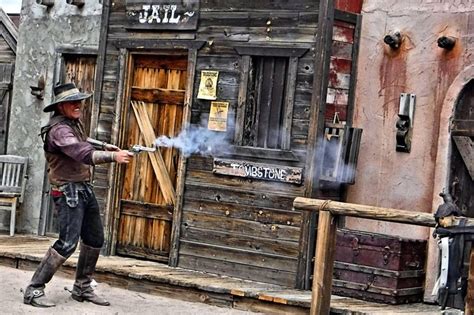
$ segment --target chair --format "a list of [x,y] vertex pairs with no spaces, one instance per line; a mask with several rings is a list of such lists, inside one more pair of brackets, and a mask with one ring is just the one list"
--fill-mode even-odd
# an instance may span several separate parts
[[11,211],[10,226],[10,236],[14,236],[15,226],[16,210],[17,204],[22,203],[26,185],[27,173],[27,167],[28,159],[24,157],[12,155],[0,155],[0,174],[1,178],[0,187],[0,208],[2,208]]

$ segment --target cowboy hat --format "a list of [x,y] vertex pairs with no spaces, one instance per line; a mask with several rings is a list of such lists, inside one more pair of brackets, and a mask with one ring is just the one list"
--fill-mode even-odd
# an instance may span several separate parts
[[57,104],[64,102],[76,101],[80,101],[88,98],[93,94],[88,94],[80,92],[78,88],[76,87],[74,83],[68,83],[55,86],[53,90],[54,96],[54,102],[49,104],[44,107],[43,112],[50,112],[55,110]]

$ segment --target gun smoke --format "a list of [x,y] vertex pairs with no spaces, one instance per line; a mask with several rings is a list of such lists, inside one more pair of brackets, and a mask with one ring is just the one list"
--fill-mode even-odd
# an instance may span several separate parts
[[161,136],[156,139],[155,144],[158,147],[173,147],[179,149],[184,156],[184,157],[188,157],[192,154],[198,154],[206,156],[211,156],[218,152],[224,151],[230,146],[226,138],[226,133],[211,131],[206,128],[199,126],[192,125],[185,129],[177,136],[172,138],[165,136]]

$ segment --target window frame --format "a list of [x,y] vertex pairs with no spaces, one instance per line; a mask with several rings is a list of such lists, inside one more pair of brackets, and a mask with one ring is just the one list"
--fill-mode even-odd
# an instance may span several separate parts
[[[234,48],[240,56],[240,66],[241,70],[239,91],[238,98],[238,105],[236,110],[236,114],[234,138],[234,146],[240,147],[238,151],[262,152],[262,150],[269,151],[275,151],[276,156],[284,156],[289,160],[298,160],[291,152],[287,154],[281,151],[291,151],[291,133],[295,92],[299,58],[305,54],[309,49],[305,47],[292,47],[248,46],[234,46]],[[288,58],[288,62],[287,79],[285,89],[283,123],[281,127],[281,149],[270,149],[259,147],[247,146],[243,146],[243,135],[247,102],[250,65],[252,57],[284,57]],[[269,156],[275,156],[274,154]]]

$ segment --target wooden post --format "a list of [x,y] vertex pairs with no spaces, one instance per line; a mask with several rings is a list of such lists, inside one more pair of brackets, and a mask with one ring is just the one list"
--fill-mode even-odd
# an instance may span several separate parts
[[313,276],[314,274],[312,289],[312,297],[310,315],[322,315],[329,314],[330,310],[330,303],[332,287],[332,282],[334,259],[337,222],[338,217],[333,215],[328,211],[321,211],[319,217],[318,230],[316,244],[316,252]]
[[466,297],[465,314],[468,315],[473,315],[474,313],[474,247],[472,250],[471,248],[470,259],[469,269],[468,284],[468,289]]

